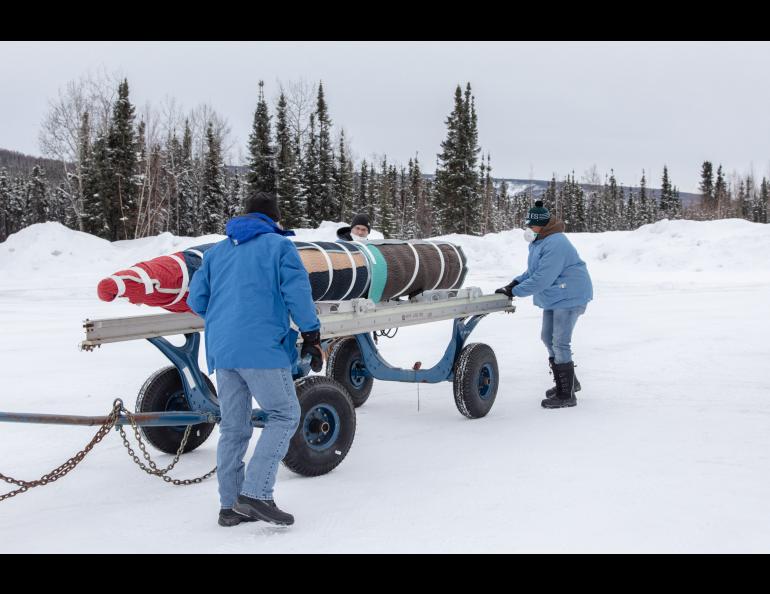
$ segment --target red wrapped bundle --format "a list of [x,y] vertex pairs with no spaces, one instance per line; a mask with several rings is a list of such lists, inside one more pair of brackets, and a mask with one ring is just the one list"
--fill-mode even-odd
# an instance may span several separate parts
[[97,287],[98,296],[103,301],[111,302],[118,297],[127,298],[132,304],[144,304],[163,308],[169,311],[179,313],[191,311],[186,302],[190,279],[202,262],[203,252],[211,245],[208,244],[136,264],[129,268],[120,271],[100,281]]

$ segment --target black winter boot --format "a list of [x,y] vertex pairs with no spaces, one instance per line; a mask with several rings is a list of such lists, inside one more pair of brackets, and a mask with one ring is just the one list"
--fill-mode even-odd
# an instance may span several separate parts
[[277,507],[273,500],[264,500],[254,499],[243,495],[239,495],[236,503],[232,509],[236,512],[242,514],[256,520],[262,520],[274,524],[287,526],[294,524],[294,517],[290,514],[284,512]]
[[554,373],[556,378],[557,386],[556,395],[551,398],[547,398],[541,402],[541,406],[545,408],[553,408],[572,407],[577,405],[574,388],[574,362],[570,362],[562,364],[554,364]]
[[235,512],[231,509],[221,509],[219,513],[218,524],[224,527],[230,527],[235,526],[243,522],[253,522],[257,520]]
[[[556,373],[554,370],[554,358],[549,356],[549,366],[552,374],[554,378],[554,382],[556,385]],[[557,392],[557,387],[555,386],[545,392],[546,398],[554,398]],[[575,374],[574,381],[574,392],[581,391],[581,386]]]

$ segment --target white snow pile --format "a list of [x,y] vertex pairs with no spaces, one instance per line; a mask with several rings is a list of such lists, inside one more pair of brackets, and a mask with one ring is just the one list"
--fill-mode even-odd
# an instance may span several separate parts
[[[633,231],[568,234],[594,278],[614,281],[643,282],[680,279],[687,282],[702,280],[714,273],[732,277],[739,284],[770,278],[770,227],[738,219],[705,222],[664,220]],[[82,281],[83,276],[97,279],[134,263],[202,244],[221,240],[225,236],[177,237],[169,233],[143,239],[111,243],[88,234],[71,230],[57,223],[45,223],[31,226],[13,235],[0,245],[0,272],[7,281],[29,282],[36,278],[59,277],[73,286]],[[520,228],[479,237],[450,235],[441,237],[464,247],[472,275],[491,273],[505,277],[522,272],[526,267],[527,246]],[[298,229],[296,239],[302,241],[335,241],[337,229],[345,224],[325,221],[316,229]],[[374,229],[371,238],[380,240],[383,235]],[[749,269],[752,275],[740,274]]]

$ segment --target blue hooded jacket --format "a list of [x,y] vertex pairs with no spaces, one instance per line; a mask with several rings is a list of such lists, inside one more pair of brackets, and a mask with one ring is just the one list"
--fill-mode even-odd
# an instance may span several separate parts
[[585,263],[580,258],[575,248],[563,233],[564,224],[553,218],[541,231],[538,238],[530,244],[527,271],[514,279],[520,283],[511,290],[516,297],[525,297],[533,295],[534,304],[544,309],[562,309],[571,308],[587,304],[593,297],[592,282]]
[[282,230],[272,219],[263,214],[254,213],[229,220],[226,227],[227,238],[205,252],[202,266],[193,276],[187,301],[191,309],[205,319],[205,341],[207,362],[210,373],[217,369],[250,368],[290,368],[296,356],[295,335],[290,329],[290,316],[303,333],[318,330],[320,326],[312,296],[307,272],[294,245],[286,236],[294,233]]

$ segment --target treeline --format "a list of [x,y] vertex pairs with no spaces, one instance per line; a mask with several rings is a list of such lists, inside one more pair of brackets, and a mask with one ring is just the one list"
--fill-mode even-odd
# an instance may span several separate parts
[[[185,112],[172,100],[138,110],[131,100],[128,81],[89,77],[69,83],[51,103],[40,134],[41,148],[50,161],[36,160],[30,171],[23,170],[21,156],[9,152],[12,167],[0,168],[0,241],[27,225],[51,220],[110,240],[131,239],[168,231],[184,237],[223,232],[226,220],[237,214],[248,189],[275,191],[281,204],[285,227],[316,227],[322,220],[349,221],[355,213],[366,212],[376,228],[391,238],[420,238],[450,233],[483,234],[521,226],[535,198],[532,189],[515,193],[492,177],[491,155],[482,153],[478,137],[478,115],[470,84],[455,89],[453,108],[446,119],[447,135],[441,144],[433,176],[424,175],[416,155],[405,166],[388,160],[387,155],[356,160],[342,128],[335,133],[323,85],[296,81],[280,86],[273,110],[265,97],[264,84],[259,83],[253,122],[241,167],[226,166],[233,149],[228,122],[207,104]],[[574,172],[558,182],[555,174],[542,198],[573,233],[632,229],[663,218],[711,218],[740,217],[767,223],[768,181],[764,178],[758,186],[752,176],[732,175],[729,184],[719,165],[715,177],[710,161],[702,167],[701,204],[684,207],[664,165],[660,191],[649,191],[644,171],[638,188],[619,185],[612,171],[603,181],[595,167],[577,181]]]

